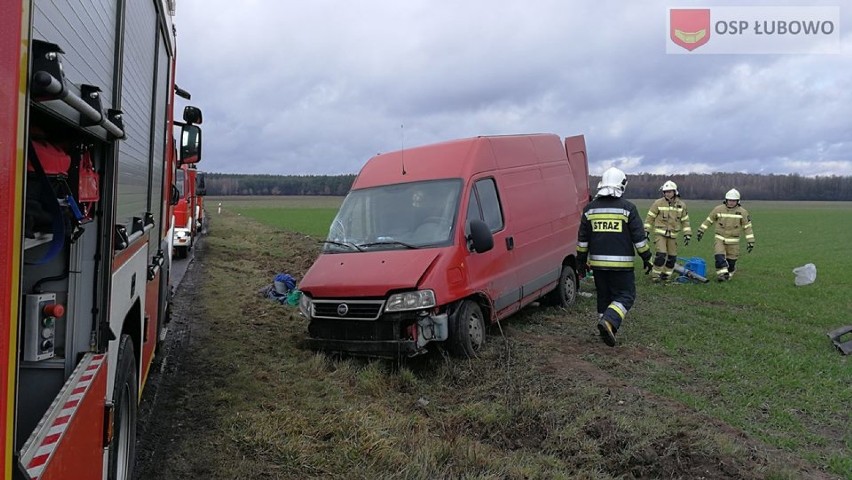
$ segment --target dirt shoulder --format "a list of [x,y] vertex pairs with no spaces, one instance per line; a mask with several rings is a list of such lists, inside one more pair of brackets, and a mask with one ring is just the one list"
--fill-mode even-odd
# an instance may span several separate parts
[[194,430],[188,422],[197,420],[185,412],[192,407],[186,403],[188,379],[202,374],[191,361],[194,357],[193,350],[203,333],[204,323],[198,320],[198,306],[203,280],[205,245],[203,240],[195,245],[193,255],[180,284],[175,290],[171,306],[171,320],[168,324],[168,334],[159,347],[144,390],[139,409],[139,420],[137,426],[136,463],[133,477],[140,480],[162,478],[156,472],[157,466],[176,441],[182,441],[184,435],[189,434]]

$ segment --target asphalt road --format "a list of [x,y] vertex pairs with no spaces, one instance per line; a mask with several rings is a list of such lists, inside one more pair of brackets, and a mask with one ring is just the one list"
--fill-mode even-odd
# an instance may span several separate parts
[[203,247],[202,243],[208,231],[208,221],[205,215],[201,231],[194,241],[194,246],[188,252],[186,257],[182,259],[173,256],[170,274],[170,287],[172,292],[176,292],[187,271],[189,266],[195,257],[196,252]]
[[173,292],[177,290],[182,280],[183,279],[190,264],[194,258],[197,248],[194,248],[188,252],[186,258],[180,259],[173,257],[170,275],[170,286]]

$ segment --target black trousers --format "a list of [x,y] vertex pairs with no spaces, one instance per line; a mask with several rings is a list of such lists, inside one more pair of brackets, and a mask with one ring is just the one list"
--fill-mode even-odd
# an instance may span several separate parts
[[593,274],[597,293],[597,312],[603,316],[617,330],[628,312],[635,302],[636,294],[635,277],[634,270],[603,270],[595,269]]

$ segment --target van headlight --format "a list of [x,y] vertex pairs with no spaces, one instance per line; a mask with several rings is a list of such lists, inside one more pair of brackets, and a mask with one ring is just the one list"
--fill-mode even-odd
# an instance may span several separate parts
[[436,303],[434,291],[430,289],[428,290],[422,290],[400,293],[391,295],[388,300],[385,309],[386,312],[394,312],[425,309],[435,307]]
[[299,301],[299,308],[300,312],[303,316],[309,320],[311,319],[311,298],[307,295],[303,291]]

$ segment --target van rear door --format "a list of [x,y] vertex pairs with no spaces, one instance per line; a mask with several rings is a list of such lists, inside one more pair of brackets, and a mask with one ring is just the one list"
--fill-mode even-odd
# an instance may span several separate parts
[[576,186],[580,210],[582,210],[589,201],[589,190],[588,167],[585,141],[583,135],[579,135],[565,138],[565,147],[574,177],[574,181]]

